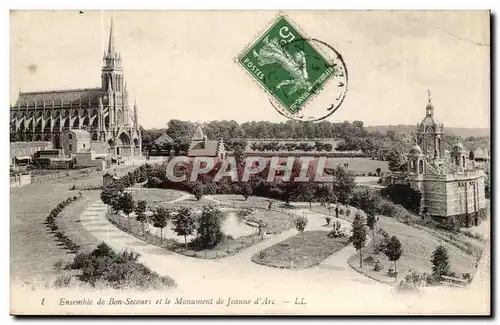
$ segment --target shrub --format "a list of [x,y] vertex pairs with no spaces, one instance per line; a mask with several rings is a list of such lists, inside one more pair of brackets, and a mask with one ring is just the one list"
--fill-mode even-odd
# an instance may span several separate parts
[[103,242],[97,246],[97,247],[93,252],[92,250],[91,256],[100,257],[107,257],[114,258],[116,255],[112,248],[108,245],[105,243]]
[[466,281],[468,283],[470,283],[472,281],[472,277],[470,273],[463,273],[462,275],[462,279]]
[[332,230],[328,235],[328,237],[333,238],[337,238],[346,237],[346,234],[342,231],[340,222],[338,221],[337,221],[333,224],[333,228]]
[[139,255],[133,252],[124,251],[118,254],[111,250],[108,245],[102,243],[94,251],[89,254],[78,254],[73,261],[72,268],[82,270],[81,280],[95,286],[101,282],[117,289],[133,287],[144,289],[154,287],[162,284],[168,287],[175,287],[175,283],[170,277],[161,277],[144,265],[137,262]]
[[54,266],[54,270],[57,272],[59,272],[63,270],[64,266],[64,261],[62,260],[57,260],[59,261],[55,262],[53,266]]
[[383,268],[383,267],[378,259],[376,259],[374,263],[374,267],[373,270],[377,272],[382,270]]
[[397,274],[397,272],[395,272],[393,268],[389,268],[387,271],[386,275],[390,277],[396,278]]
[[259,259],[265,259],[267,257],[267,253],[264,251],[260,251],[258,255]]
[[68,287],[71,281],[72,277],[71,275],[58,275],[54,283],[54,286],[57,288],[63,288]]
[[374,257],[372,256],[367,256],[369,257],[365,257],[363,260],[363,263],[365,263],[369,265],[374,265],[375,261]]

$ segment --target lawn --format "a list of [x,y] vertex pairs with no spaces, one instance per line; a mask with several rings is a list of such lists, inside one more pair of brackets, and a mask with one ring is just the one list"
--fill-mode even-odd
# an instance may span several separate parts
[[133,189],[133,197],[136,202],[140,200],[145,200],[150,205],[157,205],[164,204],[179,198],[182,196],[182,192],[174,190],[165,189],[149,188],[139,188],[137,189]]
[[347,238],[338,238],[336,239],[327,237],[328,231],[305,231],[303,235],[300,233],[281,242],[265,249],[256,254],[252,257],[252,261],[258,264],[280,268],[291,268],[291,261],[293,261],[293,268],[298,269],[309,268],[318,264],[331,255],[344,247],[348,244]]
[[[388,232],[390,236],[396,235],[401,241],[403,250],[403,254],[397,264],[398,273],[400,280],[411,270],[421,273],[432,273],[431,255],[437,246],[442,245],[447,248],[451,265],[451,271],[456,273],[458,277],[465,273],[475,274],[476,258],[457,247],[455,242],[449,240],[437,231],[427,230],[410,226],[391,218],[380,216],[379,227]],[[386,273],[389,268],[394,268],[394,264],[388,260],[386,256],[382,253],[378,254],[373,254],[373,246],[370,245],[364,249],[363,257],[373,256],[374,259],[378,259],[383,267],[381,271],[377,272],[373,271],[373,266],[365,265],[362,270],[359,267],[359,255],[356,254],[349,259],[349,264],[354,268],[382,282],[390,284],[395,284],[394,278],[387,276]]]
[[[396,235],[401,242],[403,249],[403,254],[397,264],[399,278],[402,278],[410,269],[422,273],[431,273],[432,267],[430,260],[433,251],[438,245],[442,245],[447,248],[451,264],[451,270],[459,276],[464,273],[469,273],[474,276],[476,270],[475,265],[481,254],[484,243],[476,239],[468,237],[460,233],[450,233],[446,231],[438,229],[434,229],[417,225],[409,225],[392,218],[383,216],[379,216],[379,220],[377,224],[377,229],[383,229],[388,232],[390,236]],[[349,263],[352,267],[361,272],[382,282],[390,284],[394,284],[394,279],[386,275],[387,270],[394,267],[393,263],[388,260],[383,253],[377,255],[373,253],[373,246],[369,245],[364,249],[363,258],[371,256],[375,259],[378,259],[384,268],[378,272],[373,271],[373,265],[364,266],[362,270],[359,267],[359,254],[353,256],[349,259]],[[341,217],[352,221],[357,209],[351,207],[352,211],[349,217],[341,214]],[[313,210],[321,213],[328,214],[328,209],[325,207],[314,207]],[[372,232],[368,229],[368,235],[372,237]]]
[[[78,191],[69,191],[70,187],[79,183],[69,176],[68,178],[58,179],[57,182],[38,184],[31,184],[23,187],[10,189],[10,271],[12,280],[21,280],[26,283],[42,283],[55,277],[54,264],[62,259],[70,259],[75,255],[70,253],[57,242],[55,236],[49,232],[44,223],[47,216],[55,206],[69,197],[76,195]],[[75,202],[62,211],[59,218],[64,214],[71,217],[65,225],[61,224],[69,233],[70,238],[76,241],[80,238],[82,243],[92,241],[87,232],[77,224],[76,220],[85,207],[85,203],[91,202],[84,199]],[[82,174],[79,182],[90,184],[102,184],[102,175],[105,171],[93,174]],[[122,173],[129,170],[121,169],[117,173]],[[87,197],[87,191],[82,191],[83,196]]]

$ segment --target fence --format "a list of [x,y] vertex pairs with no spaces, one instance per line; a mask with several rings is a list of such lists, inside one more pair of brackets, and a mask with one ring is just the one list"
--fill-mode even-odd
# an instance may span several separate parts
[[73,177],[82,175],[87,174],[87,175],[92,174],[98,171],[100,169],[97,167],[92,167],[88,168],[73,170],[66,170],[58,172],[45,175],[34,175],[32,179],[32,183],[43,183],[47,182],[56,181],[63,178],[69,177]]
[[448,286],[458,287],[463,288],[467,285],[467,281],[462,279],[457,278],[443,275],[441,278],[442,279],[441,284]]

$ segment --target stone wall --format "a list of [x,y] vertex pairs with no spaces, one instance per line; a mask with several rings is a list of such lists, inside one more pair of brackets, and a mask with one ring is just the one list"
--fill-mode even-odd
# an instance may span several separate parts
[[10,187],[19,187],[31,184],[31,173],[26,173],[28,174],[15,174],[15,175],[10,177]]
[[424,180],[422,185],[423,205],[426,209],[428,214],[436,216],[447,216],[447,203],[446,184],[445,182],[437,181]]

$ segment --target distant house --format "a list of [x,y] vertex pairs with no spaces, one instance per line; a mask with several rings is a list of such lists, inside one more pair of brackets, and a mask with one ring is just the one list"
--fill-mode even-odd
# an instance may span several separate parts
[[218,140],[208,140],[201,127],[198,125],[192,137],[191,143],[188,152],[188,157],[215,157],[219,159],[225,159],[227,152],[224,143],[222,139]]
[[154,139],[154,144],[159,145],[157,146],[162,146],[166,143],[174,144],[174,140],[166,133],[161,134],[155,141]]
[[483,148],[479,147],[473,151],[474,155],[474,159],[475,161],[484,162],[489,160],[489,154],[487,148]]

